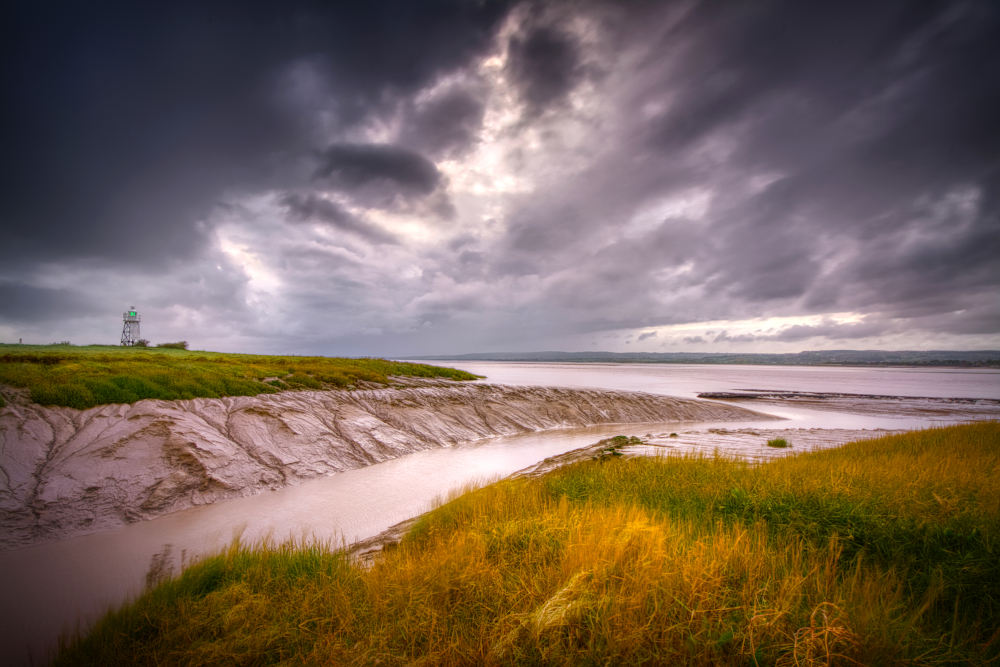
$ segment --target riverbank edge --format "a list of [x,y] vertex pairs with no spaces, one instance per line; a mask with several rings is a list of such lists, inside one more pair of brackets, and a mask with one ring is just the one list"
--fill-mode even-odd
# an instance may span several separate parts
[[[912,431],[902,435],[857,441],[836,449],[806,453],[805,457],[782,457],[778,468],[756,474],[740,464],[717,481],[723,485],[707,491],[710,511],[734,516],[738,522],[731,527],[713,519],[700,528],[693,524],[675,523],[682,517],[656,519],[631,506],[618,508],[600,495],[615,488],[589,487],[601,480],[603,472],[611,472],[628,500],[645,482],[633,479],[634,472],[614,463],[628,457],[615,457],[609,444],[626,438],[612,438],[566,454],[580,458],[608,455],[608,464],[539,470],[543,475],[558,474],[547,482],[550,491],[575,497],[568,505],[563,501],[546,505],[554,520],[576,520],[593,514],[598,521],[568,543],[561,537],[555,544],[544,539],[548,532],[562,530],[559,525],[542,520],[520,519],[514,514],[509,524],[501,523],[509,503],[531,505],[532,500],[520,497],[530,489],[519,487],[498,502],[502,482],[461,496],[429,514],[437,514],[436,520],[419,528],[413,541],[408,541],[388,559],[401,569],[403,580],[417,586],[431,585],[433,598],[426,603],[449,608],[462,602],[461,592],[470,586],[491,586],[492,573],[482,573],[483,581],[463,564],[465,556],[482,558],[482,540],[507,537],[539,533],[539,539],[531,541],[533,551],[541,549],[539,565],[546,567],[553,544],[575,551],[569,571],[555,562],[555,581],[539,580],[545,589],[533,593],[530,613],[516,613],[508,619],[529,634],[518,634],[529,648],[544,651],[552,645],[569,650],[580,650],[594,658],[595,646],[574,641],[575,631],[595,632],[607,630],[606,623],[583,623],[583,618],[571,610],[601,612],[606,605],[621,605],[623,611],[631,609],[629,600],[618,603],[599,594],[608,586],[626,596],[637,593],[625,585],[636,573],[624,564],[633,562],[639,569],[648,569],[650,553],[655,563],[669,564],[667,571],[652,570],[647,574],[668,577],[660,586],[668,590],[666,603],[673,599],[670,586],[678,585],[677,593],[693,593],[697,601],[712,591],[690,591],[686,575],[674,582],[675,558],[694,559],[692,575],[707,576],[706,584],[714,582],[721,594],[727,580],[715,581],[714,575],[704,571],[703,554],[715,559],[714,550],[719,549],[720,567],[744,568],[752,579],[767,575],[775,567],[769,561],[744,555],[748,546],[761,553],[760,558],[775,559],[778,573],[792,565],[794,572],[801,568],[810,584],[799,593],[801,582],[788,588],[779,586],[757,590],[758,581],[747,588],[746,617],[733,618],[729,605],[721,608],[713,598],[700,613],[715,614],[708,626],[694,616],[677,620],[692,625],[691,661],[680,660],[677,664],[707,664],[704,659],[738,655],[758,663],[761,658],[770,663],[778,656],[780,664],[792,656],[830,660],[838,655],[870,659],[857,664],[896,664],[897,658],[908,664],[937,664],[943,659],[963,659],[969,664],[986,664],[997,655],[991,621],[998,613],[996,593],[968,585],[996,571],[996,564],[983,549],[991,550],[991,536],[996,534],[996,483],[997,463],[995,446],[1000,436],[997,422]],[[337,559],[330,561],[334,570],[327,574],[323,553],[313,550],[263,545],[259,556],[236,544],[204,572],[185,576],[158,595],[150,595],[111,617],[111,629],[128,620],[128,614],[141,619],[150,605],[159,605],[194,586],[205,573],[214,574],[220,567],[267,574],[290,558],[302,563],[295,567],[317,567],[325,589],[334,581],[326,582],[332,574],[339,583]],[[796,478],[811,479],[796,497],[788,499],[807,514],[799,522],[806,531],[797,537],[777,526],[767,539],[767,523],[784,515],[772,502],[803,483]],[[521,647],[509,654],[506,642],[494,642],[507,625],[487,634],[490,641],[484,644],[473,642],[471,649],[486,650],[497,664],[535,664],[530,655],[521,656],[527,660],[510,660],[521,654]],[[975,476],[975,484],[963,492],[962,509],[972,513],[967,516],[955,515],[954,499],[938,497],[941,487],[970,474]],[[663,462],[678,470],[690,466],[724,473],[732,464],[723,459],[681,456]],[[825,515],[831,512],[830,518],[873,531],[857,534],[840,532],[836,525],[812,536],[815,526],[811,514]],[[435,631],[435,625],[417,627],[425,618],[406,614],[395,621],[406,634]],[[925,556],[942,559],[948,570],[945,580],[934,566],[910,573],[906,568],[920,563]],[[923,469],[928,456],[940,458],[948,469],[940,476],[913,475]],[[236,576],[236,584],[219,602],[231,595],[256,596],[253,582],[242,579],[246,574]],[[337,655],[355,652],[353,643],[318,643],[315,649]],[[615,651],[635,650],[633,632],[610,636]],[[831,485],[849,494],[842,499],[823,490],[824,505],[810,506],[808,497]],[[445,567],[440,573],[459,578],[450,584],[431,574],[420,574],[425,564]],[[444,644],[441,664],[467,664],[450,647]],[[355,614],[351,607],[330,617],[326,625],[351,622]],[[500,514],[501,524],[476,517],[479,506]],[[594,546],[611,550],[598,556],[575,542],[581,538],[594,541]],[[878,562],[896,563],[896,549],[905,566],[899,571],[881,569]],[[336,590],[365,591],[367,586],[357,587],[351,574]],[[858,463],[884,460],[900,463],[899,469],[868,465],[858,467]],[[880,555],[864,546],[871,540],[893,552]],[[685,481],[678,478],[684,489],[697,490],[702,476]],[[294,569],[294,577],[281,585],[295,588],[304,571]],[[673,553],[672,540],[691,544],[690,550]],[[466,524],[478,531],[470,541],[462,541]],[[437,644],[422,649],[423,642],[409,646],[410,651],[439,650]],[[975,620],[978,606],[982,604],[978,626],[972,627],[966,621]],[[669,614],[673,605],[656,605],[657,612]],[[840,510],[851,507],[865,511],[844,516]],[[377,568],[376,577],[383,578],[394,569]],[[312,633],[313,627],[290,625],[301,633]],[[756,651],[752,640],[759,632],[758,642],[767,652]],[[379,655],[391,655],[376,644],[369,648]],[[889,507],[903,511],[899,517],[884,513]],[[641,624],[647,619],[640,604],[637,620]],[[951,636],[947,646],[936,640],[936,636]],[[832,472],[851,473],[841,482]],[[785,608],[784,597],[789,605],[800,598],[794,610]],[[910,546],[899,538],[911,538],[919,543]],[[526,542],[517,540],[510,545],[525,548]],[[656,583],[644,574],[637,581]],[[315,622],[310,611],[303,611],[311,624]],[[856,502],[876,502],[871,506],[849,504]],[[674,649],[686,655],[683,642]],[[652,648],[664,649],[654,637]],[[782,547],[784,537],[791,539],[788,548]],[[535,476],[530,468],[523,470],[525,476]],[[478,610],[475,594],[469,602]],[[411,660],[426,654],[420,652],[410,655]],[[92,648],[102,645],[106,640],[98,639]],[[281,568],[271,575],[286,576]],[[224,636],[217,637],[220,642],[232,641]],[[421,557],[422,548],[433,552]],[[936,502],[919,502],[926,496]],[[570,632],[564,647],[564,630]],[[612,608],[609,619],[618,619]],[[583,573],[572,574],[580,567],[584,568]],[[450,595],[440,596],[440,587]],[[593,506],[588,494],[595,493]],[[779,540],[772,549],[770,539]],[[404,587],[401,600],[409,594]],[[650,466],[640,466],[636,474]],[[850,506],[840,507],[846,499]],[[410,520],[410,529],[418,522]],[[553,618],[550,611],[560,612]],[[909,646],[900,645],[904,638]],[[510,646],[523,646],[518,641]],[[448,560],[438,564],[437,558]],[[259,650],[269,650],[262,644]]]
[[422,450],[455,445],[492,437],[600,424],[678,421],[761,421],[777,417],[727,404],[636,392],[436,382],[432,385],[335,392],[286,392],[263,396],[177,401],[143,400],[134,404],[102,406],[82,411],[20,403],[0,409],[0,531],[4,550],[106,530],[205,504],[262,493],[330,474],[363,467]]

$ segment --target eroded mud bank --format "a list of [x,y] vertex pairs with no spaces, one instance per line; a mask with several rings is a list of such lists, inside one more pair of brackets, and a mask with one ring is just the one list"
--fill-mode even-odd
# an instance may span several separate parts
[[0,411],[0,550],[116,527],[227,498],[253,495],[319,476],[370,465],[416,451],[494,436],[597,424],[678,421],[747,421],[773,418],[735,406],[639,393],[510,386],[439,384],[435,386],[393,388],[348,392],[301,392],[272,395],[179,401],[144,400],[131,405],[108,405],[81,411],[68,408],[48,408],[18,400]]
[[743,403],[755,406],[791,406],[815,410],[865,415],[958,420],[1000,419],[1000,399],[986,398],[953,398],[860,394],[836,392],[807,392],[801,391],[740,389],[726,392],[703,392],[698,394],[699,398]]

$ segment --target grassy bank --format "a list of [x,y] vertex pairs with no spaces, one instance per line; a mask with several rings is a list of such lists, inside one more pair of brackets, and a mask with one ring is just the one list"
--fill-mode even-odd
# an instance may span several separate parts
[[674,455],[658,459],[604,458],[568,466],[536,479],[509,480],[463,495],[426,516],[397,547],[367,571],[322,548],[283,546],[239,548],[199,563],[107,618],[85,639],[62,649],[56,665],[264,665],[268,664],[505,665],[691,664],[788,665],[996,664],[1000,650],[1000,426],[994,422],[925,431],[848,444],[830,451],[800,454],[756,466],[725,458]]
[[219,353],[161,348],[126,348],[111,346],[55,346],[0,345],[0,384],[30,389],[31,400],[39,404],[65,406],[82,409],[104,404],[129,403],[148,398],[172,400],[204,397],[249,396],[292,389],[351,389],[358,381],[387,383],[389,375],[419,377],[443,377],[458,380],[476,379],[474,375],[453,369],[375,359],[353,359],[318,357],[290,357]]

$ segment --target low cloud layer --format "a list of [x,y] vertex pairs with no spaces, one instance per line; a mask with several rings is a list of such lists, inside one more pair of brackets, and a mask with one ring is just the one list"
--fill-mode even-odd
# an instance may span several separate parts
[[1000,7],[988,0],[946,2],[568,3],[440,1],[328,5],[301,1],[262,11],[222,2],[148,9],[108,2],[51,12],[25,2],[13,9],[5,30],[6,132],[0,187],[0,340],[115,342],[123,309],[134,304],[143,314],[143,335],[155,341],[184,338],[206,348],[296,353],[403,355],[550,349],[781,351],[821,348],[1000,348],[1000,79]]

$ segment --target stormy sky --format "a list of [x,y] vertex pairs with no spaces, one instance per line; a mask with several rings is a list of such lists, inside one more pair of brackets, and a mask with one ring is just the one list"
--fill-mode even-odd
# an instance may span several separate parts
[[2,18],[3,146],[0,156],[0,342],[117,343],[126,307],[140,310],[143,336],[155,343],[184,339],[203,350],[382,356],[530,350],[693,351],[793,351],[817,349],[998,349],[1000,340],[1000,4],[995,1],[859,1],[503,2],[481,1],[52,3],[11,0]]

